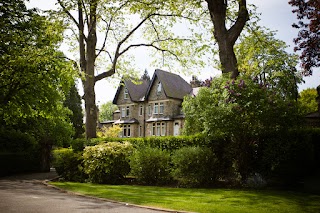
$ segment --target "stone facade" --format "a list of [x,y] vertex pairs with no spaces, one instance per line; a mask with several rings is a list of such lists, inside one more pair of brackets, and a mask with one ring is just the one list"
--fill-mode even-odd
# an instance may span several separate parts
[[[114,122],[107,122],[109,127],[111,123],[114,125],[121,125],[123,130],[122,137],[138,137],[159,136],[180,135],[184,124],[184,116],[181,111],[183,98],[186,95],[191,94],[192,90],[191,86],[179,76],[162,70],[156,70],[152,79],[147,82],[150,84],[140,86],[138,85],[134,86],[127,81],[123,81],[119,86],[115,97],[113,103],[117,105],[119,109],[114,114]],[[137,96],[136,92],[142,95]]]

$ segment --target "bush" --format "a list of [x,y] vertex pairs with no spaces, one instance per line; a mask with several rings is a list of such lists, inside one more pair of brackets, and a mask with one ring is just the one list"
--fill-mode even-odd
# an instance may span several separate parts
[[84,171],[88,176],[90,181],[96,183],[117,183],[123,179],[130,171],[129,158],[133,151],[133,147],[130,143],[126,142],[122,143],[114,142],[105,143],[93,146],[87,146],[84,150],[83,156],[84,158]]
[[295,129],[287,132],[282,132],[270,133],[264,137],[264,140],[260,147],[260,154],[259,152],[260,162],[259,167],[264,175],[270,178],[276,178],[282,182],[287,183],[293,183],[301,181],[307,176],[314,175],[318,172],[320,167],[319,160],[319,145],[320,131],[316,129]]
[[205,147],[201,147],[197,146],[198,147],[184,147],[178,150],[173,154],[172,159],[174,169],[172,173],[174,179],[178,180],[179,183],[186,186],[198,186],[207,185],[212,183],[219,177],[215,172],[215,168],[218,163],[218,161],[215,155],[211,149]]
[[68,181],[71,181],[82,182],[86,179],[86,175],[83,170],[82,163],[83,160],[82,153],[77,153],[72,150],[74,149],[66,148],[60,148],[62,149],[57,149],[53,151],[53,165],[55,168],[57,173],[63,178]]
[[138,181],[147,184],[157,185],[166,183],[170,178],[170,155],[168,151],[164,151],[158,148],[154,148],[146,147],[147,148],[142,148],[136,151],[130,158],[131,173],[136,176]]
[[71,148],[76,152],[82,152],[84,148],[86,141],[86,139],[82,138],[78,138],[71,141]]

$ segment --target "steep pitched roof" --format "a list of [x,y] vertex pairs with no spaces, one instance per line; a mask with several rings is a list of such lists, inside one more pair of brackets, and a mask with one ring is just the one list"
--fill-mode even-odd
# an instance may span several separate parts
[[156,78],[156,76],[159,80],[167,97],[172,98],[178,99],[182,99],[187,95],[191,93],[192,89],[191,85],[186,82],[182,77],[176,74],[165,71],[158,69],[156,69],[151,81],[151,82],[146,95],[148,97],[152,86]]
[[113,100],[113,104],[116,104],[120,92],[122,87],[124,86],[127,88],[131,101],[136,102],[143,101],[150,82],[148,79],[144,79],[139,82],[139,84],[135,84],[132,79],[126,79],[128,80],[123,80],[120,82],[120,86],[118,88],[115,96]]

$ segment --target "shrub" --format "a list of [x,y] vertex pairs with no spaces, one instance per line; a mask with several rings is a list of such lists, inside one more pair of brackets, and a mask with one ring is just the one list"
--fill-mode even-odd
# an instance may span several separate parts
[[116,142],[111,142],[92,146],[87,146],[84,150],[83,156],[84,158],[84,171],[88,176],[90,181],[96,183],[117,183],[123,179],[125,175],[126,175],[130,172],[129,157],[133,151],[133,147],[130,143],[126,142],[122,143]]
[[137,177],[138,181],[147,184],[162,184],[167,182],[170,178],[170,155],[168,151],[162,150],[158,148],[153,148],[148,147],[142,148],[137,150],[130,158],[131,173]]
[[68,181],[74,181],[81,182],[85,180],[86,176],[84,172],[83,171],[82,163],[83,159],[82,157],[82,153],[77,153],[72,150],[74,149],[66,148],[60,148],[62,149],[57,149],[53,151],[53,165],[55,168],[57,173],[63,178]]
[[197,146],[198,147],[184,147],[178,150],[173,154],[172,158],[173,166],[173,170],[172,174],[174,179],[178,180],[179,183],[186,186],[192,186],[207,185],[212,183],[219,177],[215,172],[215,168],[217,165],[217,159],[215,155],[211,149],[205,147],[201,147]]
[[71,141],[71,148],[76,152],[82,152],[84,148],[86,141],[86,139],[82,138],[78,138]]

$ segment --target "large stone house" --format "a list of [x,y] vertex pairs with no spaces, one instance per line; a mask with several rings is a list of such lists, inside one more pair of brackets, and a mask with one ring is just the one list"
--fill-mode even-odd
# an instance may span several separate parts
[[190,84],[185,81],[181,76],[163,70],[157,69],[151,79],[145,76],[141,78],[141,83],[136,84],[131,80],[122,80],[117,90],[113,103],[118,106],[119,110],[115,111],[113,117],[112,121],[101,122],[102,125],[109,127],[113,125],[121,125],[122,129],[121,137],[138,137],[180,135],[182,129],[184,124],[184,116],[182,112],[182,104],[184,96],[192,94],[193,89]]

